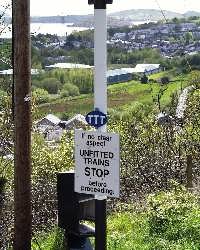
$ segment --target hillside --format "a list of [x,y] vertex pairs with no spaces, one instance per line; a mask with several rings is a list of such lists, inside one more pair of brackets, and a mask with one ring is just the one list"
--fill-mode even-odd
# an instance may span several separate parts
[[200,16],[200,12],[194,11],[188,11],[182,15],[187,18],[187,17],[196,16]]
[[[154,21],[163,20],[163,18],[162,14],[160,10],[150,9],[131,9],[133,10],[128,10],[112,13],[108,15],[108,23],[110,26],[114,26],[129,25],[136,21]],[[75,27],[76,26],[84,26],[88,27],[93,25],[93,15],[69,15],[65,16],[56,16],[36,17],[32,17],[31,20],[32,23],[73,23]],[[180,18],[184,17],[183,16],[183,15],[179,13],[168,11],[164,11],[164,13],[167,19],[171,19],[175,17]]]
[[[125,83],[121,83],[110,85],[108,88],[108,107],[111,111],[114,109],[116,114],[120,114],[120,115],[130,109],[133,110],[142,105],[148,106],[149,108],[153,106],[153,98],[156,98],[161,88],[162,88],[159,84],[155,83],[152,85],[146,84],[142,84],[136,81],[132,81]],[[91,94],[81,95],[81,96],[59,99],[52,102],[43,104],[39,108],[41,118],[50,112],[58,115],[66,113],[73,115],[79,113],[84,114],[84,115],[93,109],[93,95]],[[181,83],[180,79],[175,78],[173,82],[167,85],[167,88],[161,99],[161,105],[164,110],[167,107],[171,101],[171,95],[181,89],[181,84],[185,85],[185,80]],[[163,72],[159,74],[152,75],[151,79],[156,79],[165,73]]]
[[[160,10],[152,9],[131,9],[133,10],[129,10],[112,13],[110,16],[113,17],[118,18],[127,19],[131,21],[145,21],[143,20],[151,21],[155,21],[162,20],[163,18],[163,16]],[[171,19],[175,17],[180,18],[184,17],[183,16],[182,14],[174,12],[164,10],[165,17],[168,19]]]
[[34,23],[72,23],[76,24],[76,23],[88,21],[93,19],[93,15],[70,15],[62,16],[58,15],[56,16],[35,16],[31,17],[31,22]]
[[[150,9],[131,9],[133,10],[129,10],[121,11],[109,14],[108,17],[109,21],[117,19],[118,20],[126,20],[131,22],[134,21],[142,21],[146,20],[151,21],[155,21],[162,20],[163,16],[160,10]],[[93,15],[68,15],[66,16],[47,16],[43,17],[38,16],[34,17],[31,18],[31,22],[36,23],[73,23],[75,24],[89,22],[93,22]],[[183,16],[183,15],[179,13],[168,11],[164,11],[166,18],[171,19],[175,17],[180,18],[184,17]],[[194,15],[194,13],[192,12],[187,12],[186,14],[187,16]],[[200,16],[200,13],[196,13],[199,14]]]
[[[152,9],[131,9],[133,10],[128,10],[116,12],[112,13],[108,15],[108,26],[113,27],[117,27],[121,26],[130,25],[134,23],[132,22],[142,22],[147,21],[147,22],[163,20],[164,19],[162,14],[160,10]],[[34,23],[71,23],[74,25],[72,26],[81,27],[92,27],[94,22],[94,18],[92,14],[88,15],[65,15],[59,16],[61,15],[55,16],[35,16],[31,17],[31,22]],[[183,14],[175,12],[163,10],[164,14],[166,18],[167,19],[171,19],[176,17],[179,18],[187,18],[191,16],[200,16],[200,13],[195,11],[189,11]],[[6,17],[7,22],[11,22],[11,16],[10,18]]]

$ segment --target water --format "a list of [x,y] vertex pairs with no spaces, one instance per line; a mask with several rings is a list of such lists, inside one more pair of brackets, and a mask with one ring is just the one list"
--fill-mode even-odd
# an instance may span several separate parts
[[[89,28],[83,27],[72,27],[73,23],[31,23],[31,33],[34,33],[36,36],[38,33],[45,34],[50,34],[54,35],[55,34],[59,36],[65,36],[70,34],[74,31],[79,31],[86,30]],[[9,25],[0,36],[0,38],[11,38],[12,34],[11,29],[11,25]],[[133,24],[137,25],[142,24],[148,22],[146,21],[136,21],[131,24]]]
[[[70,34],[74,31],[79,31],[86,30],[89,28],[81,27],[75,27],[71,26],[74,24],[70,23],[31,23],[31,33],[34,33],[35,35],[39,33],[43,34],[47,34],[48,33],[53,35],[55,34],[59,36],[65,36]],[[11,38],[12,34],[11,29],[11,25],[9,25],[0,36],[2,38]]]

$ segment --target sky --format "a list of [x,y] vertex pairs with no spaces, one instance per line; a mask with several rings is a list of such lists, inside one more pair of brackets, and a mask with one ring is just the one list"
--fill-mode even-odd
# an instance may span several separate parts
[[[123,10],[134,9],[159,9],[159,5],[163,10],[169,10],[181,13],[183,13],[189,10],[194,10],[200,12],[200,0],[113,0],[113,4],[107,6],[107,10],[109,13]],[[30,0],[31,8],[31,16],[43,16],[56,15],[85,14],[89,14],[93,13],[93,6],[88,6],[88,0],[34,0]],[[0,0],[0,5],[4,4],[10,0]]]

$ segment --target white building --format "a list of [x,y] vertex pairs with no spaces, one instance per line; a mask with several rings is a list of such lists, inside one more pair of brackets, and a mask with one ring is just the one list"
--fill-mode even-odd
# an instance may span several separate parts
[[88,69],[93,68],[93,66],[82,64],[65,63],[56,63],[56,64],[45,66],[46,69],[57,69],[55,68],[64,69]]
[[161,71],[160,64],[137,64],[135,68],[132,69],[132,73],[146,73],[148,75],[154,73],[156,73]]

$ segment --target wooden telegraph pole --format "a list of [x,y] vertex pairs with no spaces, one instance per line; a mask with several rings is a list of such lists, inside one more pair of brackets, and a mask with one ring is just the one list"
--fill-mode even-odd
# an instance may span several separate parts
[[14,250],[27,250],[31,249],[31,175],[31,99],[30,95],[31,89],[31,64],[30,41],[30,0],[12,0],[13,16],[13,65],[14,87],[14,104],[15,108],[14,112],[15,134],[15,158],[14,163],[15,167],[14,188],[14,220]]

